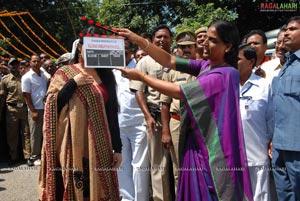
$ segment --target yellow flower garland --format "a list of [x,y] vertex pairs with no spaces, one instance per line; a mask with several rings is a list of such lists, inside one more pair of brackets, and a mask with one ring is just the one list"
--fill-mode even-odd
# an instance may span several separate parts
[[4,52],[10,56],[10,57],[13,56],[12,54],[0,46],[0,50]]
[[[61,48],[64,52],[68,52],[61,44],[44,29],[32,15],[28,12],[20,12],[12,11],[14,12],[9,12],[6,10],[2,11],[0,11],[0,18],[3,17],[10,17],[18,27],[41,51],[49,55],[50,57],[55,58],[54,56],[50,54],[37,44],[24,30],[17,21],[12,17],[17,16],[18,16],[24,25],[35,37],[53,53],[58,56],[60,56],[60,54],[59,54],[50,47],[38,36],[35,33],[30,27],[24,20],[21,16],[22,15],[29,15],[29,16],[34,23],[37,24],[40,29],[42,29],[45,34]],[[20,43],[28,50],[32,53],[33,51],[29,48],[13,34],[11,32],[2,20],[1,19],[1,23],[12,36],[16,38],[19,43]],[[29,56],[20,50],[16,47],[10,42],[1,34],[1,37],[20,53],[29,58],[31,58]]]
[[21,54],[29,58],[30,56],[22,51],[20,50],[9,41],[5,36],[0,33],[0,37],[2,37],[5,42],[6,42],[11,46],[17,51]]
[[45,50],[35,42],[36,41],[32,39],[25,31],[22,27],[13,17],[14,16],[10,16],[10,17],[22,32],[29,38],[31,42],[37,46],[40,51],[45,53],[51,57],[55,58]]
[[[20,19],[23,24],[35,37],[37,39],[46,47],[53,53],[58,56],[60,56],[58,53],[51,48],[37,35],[29,26],[20,15],[17,15]],[[54,56],[48,55],[50,56],[55,58]]]
[[21,41],[20,40],[19,38],[14,35],[11,31],[1,19],[0,18],[0,22],[5,29],[20,43],[22,45],[30,52],[33,54],[36,52],[33,51]]

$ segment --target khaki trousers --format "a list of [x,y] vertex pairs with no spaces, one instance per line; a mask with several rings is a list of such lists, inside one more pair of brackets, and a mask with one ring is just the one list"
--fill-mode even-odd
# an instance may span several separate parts
[[150,160],[152,189],[153,193],[153,200],[156,201],[171,201],[173,198],[170,188],[171,188],[170,183],[169,165],[170,161],[170,156],[168,150],[164,148],[164,147],[161,141],[161,132],[162,134],[161,120],[159,117],[157,120],[157,129],[152,128],[153,135],[151,136],[147,131],[148,135],[148,152]]
[[[21,141],[22,143],[24,158],[26,159],[30,157],[30,137],[28,121],[27,116],[27,108],[25,107],[21,107],[19,108],[15,106],[9,106],[8,104],[6,114],[6,127],[7,143],[9,147],[9,152],[11,159],[11,160],[15,160],[19,159],[18,142]],[[21,139],[18,138],[21,136]]]
[[178,180],[179,174],[179,144],[180,126],[180,121],[176,120],[177,119],[170,118],[170,125],[169,123],[171,135],[173,146],[171,146],[169,150],[172,161],[173,169],[174,180],[175,186],[175,194],[177,191]]

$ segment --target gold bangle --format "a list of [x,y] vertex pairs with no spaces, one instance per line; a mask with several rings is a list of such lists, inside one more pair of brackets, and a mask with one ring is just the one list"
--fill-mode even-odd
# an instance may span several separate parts
[[142,77],[142,81],[145,82],[145,76],[148,74],[144,73]]
[[147,43],[145,47],[141,49],[143,50],[147,50],[149,48],[150,44],[149,40],[145,39]]

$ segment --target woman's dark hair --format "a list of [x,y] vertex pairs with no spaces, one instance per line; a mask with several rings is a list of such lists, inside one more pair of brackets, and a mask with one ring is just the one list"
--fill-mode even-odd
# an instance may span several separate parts
[[238,52],[238,47],[240,40],[239,36],[239,32],[236,26],[232,23],[225,20],[215,20],[217,21],[213,21],[209,26],[210,27],[215,27],[218,34],[218,35],[225,44],[230,44],[232,45],[231,49],[227,52],[225,53],[224,58],[225,62],[231,65],[236,68],[237,68]]
[[[116,81],[113,73],[111,68],[96,68],[97,73],[105,87],[107,91],[108,95],[108,99],[106,105],[106,111],[107,117],[109,124],[110,130],[113,136],[113,134],[119,129],[113,128],[119,125],[115,125],[118,121],[117,117],[118,109],[118,103],[116,91]],[[83,35],[91,34],[92,37],[95,34],[101,35],[106,34],[103,30],[97,27],[92,26],[88,28],[87,28],[82,31]],[[75,52],[74,63],[78,63],[79,61],[79,57],[80,53],[78,47]],[[80,37],[79,42],[81,44],[83,44],[83,37]]]
[[254,68],[257,60],[257,56],[256,51],[253,47],[250,47],[252,46],[248,44],[244,44],[239,46],[239,51],[243,51],[243,53],[244,57],[248,60],[254,59],[254,63],[252,67],[253,68]]

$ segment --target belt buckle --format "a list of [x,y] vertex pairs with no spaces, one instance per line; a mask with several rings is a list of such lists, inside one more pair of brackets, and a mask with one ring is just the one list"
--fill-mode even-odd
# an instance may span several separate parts
[[17,107],[21,108],[21,106],[22,108],[24,104],[22,103],[17,103]]

